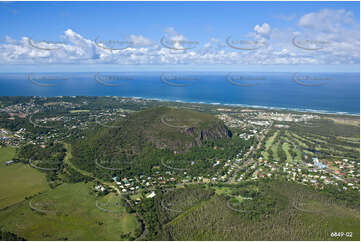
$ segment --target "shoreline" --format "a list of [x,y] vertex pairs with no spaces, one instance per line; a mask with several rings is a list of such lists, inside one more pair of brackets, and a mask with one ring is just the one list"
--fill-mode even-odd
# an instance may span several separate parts
[[239,108],[262,109],[268,111],[273,110],[297,112],[306,113],[313,113],[323,115],[336,115],[345,116],[360,117],[360,113],[356,114],[356,113],[343,112],[339,111],[338,112],[334,111],[320,110],[312,109],[290,108],[279,107],[267,106],[257,105],[239,104],[235,104],[219,103],[215,102],[211,103],[211,102],[189,101],[179,100],[175,100],[156,98],[134,97],[136,96],[116,96],[114,97],[122,98],[126,98],[135,99],[164,102],[171,102],[189,104],[211,105],[218,106],[228,107]]
[[360,117],[360,113],[354,113],[337,111],[319,110],[315,109],[297,108],[290,108],[270,106],[255,105],[243,104],[234,104],[214,102],[194,101],[181,100],[177,99],[173,100],[172,99],[154,98],[150,97],[130,96],[114,96],[110,95],[98,96],[97,95],[91,96],[92,95],[86,96],[39,96],[30,95],[28,96],[0,96],[3,97],[26,97],[49,98],[78,97],[99,97],[118,98],[150,101],[167,102],[178,103],[189,104],[210,105],[223,107],[240,108],[259,109],[269,111],[275,110],[276,111],[286,111],[300,113],[307,113],[323,115],[349,116],[354,117]]

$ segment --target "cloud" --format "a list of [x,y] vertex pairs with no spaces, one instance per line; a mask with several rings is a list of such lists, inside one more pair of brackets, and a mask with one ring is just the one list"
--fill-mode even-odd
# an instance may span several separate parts
[[254,27],[254,31],[259,34],[263,36],[268,36],[270,33],[271,32],[271,28],[269,24],[265,23],[261,26],[257,25]]
[[337,10],[323,9],[318,12],[314,12],[306,14],[299,19],[298,24],[303,30],[297,35],[302,35],[310,40],[312,40],[326,43],[324,48],[315,54],[317,58],[320,62],[332,62],[336,64],[354,64],[360,62],[360,39],[359,24],[356,24],[352,12],[341,9]]
[[129,40],[132,44],[132,46],[143,46],[141,47],[149,46],[147,47],[157,45],[157,42],[156,42],[141,35],[130,35],[129,38]]
[[[130,35],[125,37],[120,41],[128,41],[130,45],[115,50],[104,48],[107,44],[98,44],[94,41],[71,29],[66,29],[60,37],[60,41],[49,43],[33,40],[36,45],[54,48],[54,50],[36,48],[29,43],[30,37],[25,35],[19,41],[7,36],[0,41],[0,64],[49,64],[53,63],[62,64],[140,64],[187,64],[191,65],[204,64],[323,64],[358,64],[360,59],[360,50],[359,29],[352,14],[344,10],[324,10],[306,14],[299,19],[296,26],[282,29],[272,26],[268,23],[254,25],[252,31],[245,36],[260,41],[266,41],[267,45],[251,50],[238,50],[228,46],[225,39],[209,36],[209,39],[202,42],[196,39],[189,38],[170,27],[165,30],[163,36],[155,40],[142,35]],[[307,36],[313,40],[328,42],[326,47],[318,51],[309,51],[298,48],[291,43],[294,36]],[[164,37],[164,44],[158,40]],[[321,20],[325,22],[319,24]]]
[[343,9],[337,10],[323,9],[318,12],[309,13],[301,17],[298,23],[301,27],[318,31],[327,32],[336,32],[341,30],[345,25],[349,25],[354,23],[353,16],[352,12]]

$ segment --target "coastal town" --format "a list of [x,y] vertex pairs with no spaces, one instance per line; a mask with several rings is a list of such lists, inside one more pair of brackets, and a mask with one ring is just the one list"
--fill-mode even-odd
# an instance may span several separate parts
[[[203,176],[190,176],[186,170],[174,168],[163,163],[161,167],[155,167],[155,171],[152,176],[118,177],[113,177],[113,185],[117,187],[122,194],[136,194],[141,191],[153,189],[159,187],[171,185],[220,183],[233,184],[251,181],[276,178],[311,186],[321,190],[324,186],[329,184],[338,186],[345,190],[350,189],[360,190],[359,179],[359,160],[339,157],[319,157],[316,153],[308,152],[306,143],[301,143],[300,133],[291,133],[292,127],[300,128],[312,127],[323,118],[319,114],[299,113],[282,111],[241,108],[234,109],[228,108],[211,107],[217,114],[218,119],[222,120],[227,126],[236,131],[237,138],[253,142],[247,152],[239,152],[236,157],[224,160],[214,160],[212,166],[219,168],[216,173]],[[20,121],[28,124],[18,129],[0,128],[0,138],[2,145],[17,147],[26,144],[33,144],[45,147],[47,142],[65,142],[68,138],[81,130],[85,130],[97,125],[110,128],[113,120],[126,118],[129,113],[136,112],[129,107],[136,104],[149,105],[146,100],[133,99],[109,98],[120,104],[116,108],[97,110],[89,110],[89,102],[84,101],[73,103],[68,100],[64,101],[61,97],[55,102],[46,98],[35,97],[26,102],[0,108],[1,113],[8,116],[7,121]],[[277,149],[273,145],[278,142],[284,150],[286,159],[282,160],[277,154]],[[97,191],[103,192],[112,188],[98,184],[93,188]],[[61,112],[48,112],[57,109],[53,107],[62,107]],[[285,136],[276,136],[280,132],[285,132]],[[299,142],[295,147],[291,144]],[[43,115],[38,116],[42,111]]]
[[0,14],[3,24],[0,29],[0,205],[0,241],[341,241],[360,241],[360,56],[360,1],[264,1],[260,2],[236,1],[108,1],[0,1]]

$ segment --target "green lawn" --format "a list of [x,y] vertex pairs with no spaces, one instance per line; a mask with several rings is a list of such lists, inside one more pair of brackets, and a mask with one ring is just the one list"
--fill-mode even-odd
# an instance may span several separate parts
[[35,211],[29,207],[30,200],[25,201],[0,213],[0,227],[3,226],[6,230],[14,233],[28,240],[126,240],[130,238],[125,235],[129,232],[131,236],[136,237],[141,233],[141,229],[140,224],[134,214],[128,214],[125,210],[121,202],[119,197],[112,194],[102,198],[98,198],[90,192],[91,188],[89,184],[79,183],[74,184],[63,184],[52,190],[31,199],[31,203],[32,207],[42,212]]
[[273,145],[273,143],[275,140],[279,132],[280,131],[276,131],[271,137],[266,140],[265,147],[264,151],[262,151],[262,155],[266,161],[267,160],[270,158],[269,156],[269,153],[267,152],[269,148]]
[[293,145],[292,151],[296,154],[294,158],[294,160],[301,161],[302,159],[302,152],[304,151],[299,148],[298,149],[298,145],[300,145],[300,144],[297,139],[294,138],[290,133],[291,132],[286,131],[286,136],[285,136],[289,142],[290,141]]
[[225,187],[220,187],[217,186],[213,187],[215,189],[215,193],[218,195],[224,194],[225,195],[230,193],[231,192],[231,188]]
[[139,193],[132,195],[129,197],[133,200],[136,200],[137,198],[142,199],[142,196],[141,191],[140,189]]
[[70,113],[77,113],[88,112],[91,110],[71,110]]
[[9,160],[13,159],[15,156],[15,150],[16,152],[15,148],[13,148],[8,146],[6,147],[1,147],[0,150],[0,163],[2,163]]
[[11,205],[15,203],[20,202],[26,197],[40,192],[45,191],[49,188],[46,181],[45,175],[39,171],[27,165],[21,163],[8,165],[5,165],[5,161],[11,160],[15,155],[15,149],[10,147],[0,148],[0,209]]
[[282,149],[283,149],[285,153],[287,158],[287,162],[291,162],[292,161],[292,157],[290,153],[289,152],[290,147],[289,143],[283,143],[282,145]]
[[273,160],[277,161],[281,161],[280,160],[278,153],[278,149],[280,144],[279,140],[277,143],[273,143],[271,147],[272,152]]
[[[240,188],[238,188],[232,187],[216,186],[211,187],[215,190],[215,194],[220,195],[229,195],[234,191],[240,190]],[[257,186],[249,185],[247,185],[247,190],[251,191],[257,191],[259,190]],[[240,196],[239,196],[240,198],[242,197]]]

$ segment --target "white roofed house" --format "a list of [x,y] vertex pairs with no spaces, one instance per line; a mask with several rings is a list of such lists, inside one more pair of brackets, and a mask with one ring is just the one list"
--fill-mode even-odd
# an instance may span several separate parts
[[102,191],[102,192],[106,190],[103,186],[99,185],[95,186],[95,189],[99,191],[99,190]]
[[8,165],[15,163],[15,161],[11,160],[7,161],[6,160],[5,164]]
[[146,198],[152,198],[156,196],[156,194],[153,190],[152,193],[146,196]]

